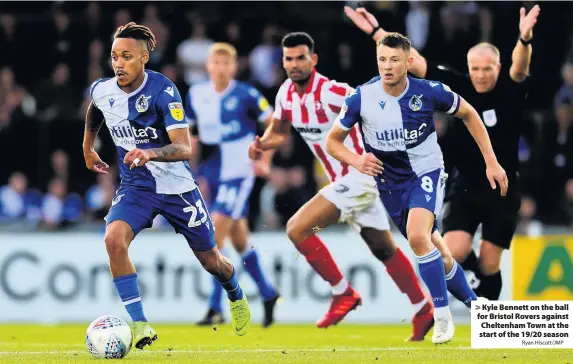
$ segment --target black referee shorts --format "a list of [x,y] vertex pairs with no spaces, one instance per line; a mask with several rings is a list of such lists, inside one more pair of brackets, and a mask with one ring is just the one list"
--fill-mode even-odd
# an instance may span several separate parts
[[473,236],[481,223],[482,225],[482,239],[488,241],[501,248],[505,249],[509,249],[517,226],[518,216],[518,211],[520,207],[521,201],[519,194],[515,193],[509,194],[505,197],[500,197],[484,196],[474,192],[470,192],[456,186],[452,190],[444,207],[442,221],[443,235],[450,231],[465,231]]

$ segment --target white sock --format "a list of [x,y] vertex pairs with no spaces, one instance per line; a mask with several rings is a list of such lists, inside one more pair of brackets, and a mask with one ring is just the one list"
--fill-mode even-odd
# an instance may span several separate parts
[[348,288],[349,284],[348,282],[344,277],[340,282],[332,286],[331,287],[333,295],[340,295],[344,293]]
[[435,307],[434,310],[434,316],[436,319],[439,318],[450,320],[452,319],[452,316],[448,305],[444,307]]
[[414,308],[416,313],[420,311],[427,303],[427,299],[425,297],[423,300],[417,303],[413,304]]

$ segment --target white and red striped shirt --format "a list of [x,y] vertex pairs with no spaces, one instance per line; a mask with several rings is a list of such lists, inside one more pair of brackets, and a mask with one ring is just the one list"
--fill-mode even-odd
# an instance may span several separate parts
[[[347,174],[352,167],[335,159],[326,152],[326,138],[344,103],[346,94],[353,89],[348,84],[335,82],[313,70],[307,87],[303,95],[299,95],[293,83],[289,78],[282,84],[277,94],[275,102],[275,110],[273,115],[275,119],[289,121],[306,142],[314,154],[319,159],[331,182]],[[364,151],[364,147],[361,132],[357,123],[350,131],[349,137],[344,143],[353,151],[361,155]]]

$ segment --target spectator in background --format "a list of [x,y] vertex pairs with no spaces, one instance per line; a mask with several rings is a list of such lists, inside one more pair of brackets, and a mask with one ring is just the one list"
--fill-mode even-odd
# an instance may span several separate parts
[[570,193],[572,188],[573,174],[573,100],[565,99],[557,106],[555,112],[555,122],[546,124],[543,130],[542,165],[544,169],[541,181],[542,186],[539,190],[540,195],[537,196],[544,222],[550,224],[571,224],[569,213],[569,203],[573,200]]
[[130,11],[126,9],[120,9],[115,13],[114,22],[114,28],[109,30],[109,35],[111,41],[112,39],[116,29],[132,21],[133,19],[132,15]]
[[83,96],[82,102],[78,110],[79,113],[76,118],[80,120],[84,119],[89,105],[91,101],[90,90],[90,85],[98,79],[105,77],[109,66],[107,60],[108,57],[103,57],[103,42],[98,39],[91,41],[89,48],[88,65],[86,77],[86,83],[83,85],[88,85],[83,89],[82,98]]
[[562,67],[561,73],[564,83],[556,94],[554,100],[554,108],[558,108],[562,103],[566,102],[566,100],[573,100],[573,63],[566,62]]
[[100,3],[93,1],[94,2],[89,2],[86,8],[81,20],[81,24],[83,28],[82,33],[88,40],[92,40],[99,39],[97,40],[106,39],[109,35],[109,25],[107,21],[102,15],[101,7]]
[[[431,31],[425,44],[427,50],[425,55],[434,62],[448,65],[456,69],[463,69],[467,68],[467,60],[464,51],[481,41],[487,41],[491,30],[490,22],[485,21],[481,21],[481,18],[488,20],[488,10],[482,9],[474,2],[447,2],[439,11],[441,26],[436,28]],[[460,52],[454,52],[451,50],[465,50]],[[480,28],[483,22],[484,29]]]
[[56,177],[50,181],[48,188],[48,193],[44,196],[41,207],[42,213],[42,221],[41,228],[48,230],[53,230],[67,226],[78,221],[81,216],[82,207],[81,198],[78,194],[68,194],[66,183],[64,179]]
[[86,194],[85,201],[86,212],[89,219],[103,222],[103,220],[112,205],[112,201],[115,193],[118,187],[116,181],[116,174],[114,170],[109,169],[107,174],[97,174],[97,183],[89,188]]
[[38,86],[34,94],[38,104],[37,106],[38,112],[36,116],[42,121],[49,122],[56,120],[61,121],[69,121],[75,119],[78,102],[79,100],[70,82],[69,68],[66,63],[58,63],[53,72],[51,78],[42,81]]
[[163,23],[159,16],[157,6],[152,4],[146,4],[144,11],[144,16],[142,21],[142,25],[147,26],[154,33],[156,41],[156,46],[150,54],[149,62],[146,67],[157,72],[163,64],[172,61],[169,56],[168,52],[169,48],[170,32],[169,28]]
[[[69,155],[64,151],[59,149],[53,152],[51,156],[50,162],[51,166],[51,175],[50,173],[49,184],[55,178],[62,180],[65,184],[66,190],[73,192],[79,192],[82,190],[81,186],[82,180],[76,176],[71,173]],[[45,187],[48,189],[49,185]]]
[[205,24],[201,20],[197,19],[193,22],[190,38],[181,43],[177,48],[177,58],[179,65],[183,68],[185,82],[189,86],[200,82],[207,81],[208,77],[205,64],[208,56],[210,47],[214,42],[207,37],[207,32]]
[[0,14],[0,46],[2,50],[0,53],[0,65],[13,65],[18,63],[16,58],[19,53],[18,51],[19,49],[16,35],[17,23],[15,17],[9,14]]
[[28,188],[28,181],[25,175],[19,172],[15,172],[10,176],[8,184],[0,188],[0,220],[26,219],[32,222],[36,222],[40,220],[41,216],[40,206],[41,202],[41,195],[39,191]]
[[280,68],[282,60],[282,51],[280,47],[280,35],[278,32],[278,28],[274,26],[267,26],[263,29],[262,38],[262,43],[256,46],[251,52],[249,56],[249,62],[252,81],[261,87],[266,89],[270,89],[275,87],[282,82],[282,80],[278,81],[276,78],[275,68]]
[[0,131],[3,127],[7,127],[10,122],[19,119],[23,116],[31,116],[35,113],[36,105],[34,98],[29,95],[24,88],[16,84],[12,70],[8,67],[5,67],[0,70]]
[[236,21],[231,21],[226,24],[225,30],[225,41],[230,44],[234,46],[237,51],[237,56],[238,66],[237,75],[235,78],[242,81],[246,81],[249,77],[249,57],[248,57],[250,49],[247,41],[242,35],[241,28]]
[[526,235],[532,237],[539,237],[542,233],[542,226],[541,222],[536,219],[537,213],[537,205],[534,199],[529,195],[524,195],[522,198],[521,204],[519,212],[519,218],[516,232],[519,234]]
[[[104,43],[99,39],[93,39],[89,45],[88,51],[87,66],[86,72],[84,73],[85,85],[88,85],[87,89],[89,93],[89,87],[95,80],[103,77],[106,73],[105,71],[109,70],[108,60],[108,56],[104,55]],[[85,112],[80,118],[81,120],[85,116]]]
[[328,63],[329,65],[328,70],[328,74],[336,75],[335,79],[344,81],[351,85],[358,85],[364,82],[364,78],[361,78],[361,74],[357,72],[353,50],[351,46],[348,42],[342,41],[344,42],[336,43],[336,49]]
[[406,31],[413,47],[417,49],[421,52],[424,52],[429,35],[430,29],[430,21],[431,17],[430,6],[429,2],[417,1],[409,1],[410,9],[407,14],[405,19]]
[[51,41],[47,42],[51,45],[51,58],[47,65],[52,68],[58,62],[66,61],[70,68],[69,72],[76,76],[80,76],[85,70],[83,62],[85,58],[81,44],[83,40],[83,35],[79,33],[79,29],[72,27],[71,20],[68,14],[58,7],[52,14],[53,25]]

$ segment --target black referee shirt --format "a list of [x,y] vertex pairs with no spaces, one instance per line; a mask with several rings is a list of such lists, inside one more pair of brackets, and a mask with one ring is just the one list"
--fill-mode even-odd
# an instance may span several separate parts
[[[522,130],[523,118],[522,113],[526,98],[529,78],[520,83],[513,81],[506,70],[501,71],[494,89],[486,93],[478,93],[474,88],[468,75],[459,73],[440,66],[428,64],[426,79],[439,81],[447,85],[475,108],[482,119],[485,125],[498,161],[507,173],[510,184],[508,194],[518,193],[517,188],[512,188],[517,181],[517,175],[519,166],[518,155],[518,144]],[[452,163],[459,173],[455,184],[469,191],[500,195],[499,188],[492,190],[485,173],[485,162],[477,144],[474,140],[463,121],[457,120],[450,126],[452,132],[449,138],[451,154],[446,158]]]

